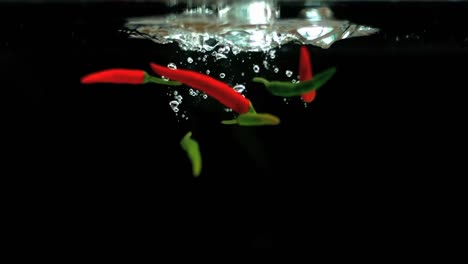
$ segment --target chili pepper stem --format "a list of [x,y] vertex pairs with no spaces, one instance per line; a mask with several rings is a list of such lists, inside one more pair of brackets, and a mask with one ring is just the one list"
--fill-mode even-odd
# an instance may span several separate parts
[[192,134],[192,132],[190,130],[187,134],[186,132],[186,135],[182,138],[181,143],[182,146],[186,140],[191,138]]
[[250,102],[249,109],[248,113],[256,113],[256,111],[252,103],[249,101]]
[[167,80],[153,76],[152,76],[145,72],[144,83],[152,83],[161,84],[165,85],[178,86],[182,85],[182,83],[177,81],[173,81]]

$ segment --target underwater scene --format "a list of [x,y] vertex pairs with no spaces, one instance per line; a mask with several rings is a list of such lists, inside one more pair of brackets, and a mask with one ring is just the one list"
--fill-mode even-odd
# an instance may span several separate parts
[[89,1],[0,1],[0,81],[4,90],[16,93],[7,113],[13,119],[15,136],[13,156],[19,161],[13,170],[29,198],[24,198],[34,224],[24,219],[24,224],[37,242],[48,236],[57,241],[79,241],[91,245],[128,243],[146,236],[151,242],[173,247],[213,247],[264,248],[304,246],[315,243],[351,242],[356,237],[372,240],[398,233],[402,225],[398,220],[383,229],[378,219],[393,217],[379,210],[398,197],[398,189],[419,182],[419,168],[430,166],[421,161],[430,156],[431,140],[426,137],[428,131],[445,126],[435,118],[447,119],[438,111],[449,103],[456,90],[464,88],[465,65],[468,58],[468,1],[308,1],[243,0]]

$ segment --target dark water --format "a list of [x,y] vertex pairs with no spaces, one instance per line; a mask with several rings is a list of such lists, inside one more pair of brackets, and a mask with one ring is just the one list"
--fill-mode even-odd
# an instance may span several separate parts
[[[128,39],[118,31],[127,16],[165,13],[168,9],[158,4],[109,3],[105,4],[0,4],[0,81],[6,103],[13,103],[6,112],[12,120],[13,138],[5,138],[14,146],[8,156],[14,159],[10,176],[18,189],[12,200],[21,201],[23,231],[37,243],[44,238],[88,244],[117,244],[144,239],[177,247],[189,246],[222,247],[269,247],[298,246],[319,243],[349,242],[358,239],[373,241],[403,235],[412,240],[427,236],[420,222],[406,218],[402,221],[400,215],[410,216],[425,205],[403,201],[428,181],[425,171],[439,171],[440,152],[433,151],[447,142],[436,141],[439,129],[449,127],[456,112],[456,92],[466,86],[465,81],[468,42],[466,3],[335,3],[332,7],[337,17],[381,28],[381,32],[373,36],[339,41],[327,50],[310,47],[315,70],[336,66],[339,72],[318,94],[316,101],[306,108],[297,101],[286,104],[281,99],[268,94],[258,86],[247,90],[258,111],[277,114],[282,120],[281,126],[252,128],[221,126],[218,121],[230,117],[217,102],[208,100],[203,104],[186,103],[183,108],[191,113],[188,122],[179,122],[169,107],[168,89],[155,86],[124,86],[106,85],[91,89],[80,85],[79,78],[90,71],[116,67],[148,69],[151,61],[164,65],[186,59],[176,45],[157,45],[149,41]],[[188,130],[192,130],[201,147],[204,161],[202,174],[197,180],[191,176],[190,165],[178,142]],[[298,45],[284,45],[277,53],[280,68],[296,69]],[[243,70],[241,63],[230,67],[212,64],[209,69]],[[282,9],[284,15],[295,13],[297,6]],[[252,53],[248,67],[263,55]],[[9,91],[16,93],[14,97],[6,96]]]

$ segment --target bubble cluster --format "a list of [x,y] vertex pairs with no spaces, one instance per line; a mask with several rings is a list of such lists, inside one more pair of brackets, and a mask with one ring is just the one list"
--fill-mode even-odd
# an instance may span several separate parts
[[199,93],[195,90],[191,88],[190,90],[189,88],[189,95],[193,96],[197,96],[198,94]]

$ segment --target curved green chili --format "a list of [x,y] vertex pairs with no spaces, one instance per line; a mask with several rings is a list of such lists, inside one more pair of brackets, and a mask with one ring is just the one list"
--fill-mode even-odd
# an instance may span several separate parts
[[222,124],[233,125],[233,124],[237,124],[241,126],[256,126],[273,125],[277,125],[280,123],[280,119],[277,117],[271,114],[265,113],[247,113],[239,115],[236,119],[230,120],[226,120],[222,121]]
[[182,149],[186,151],[187,155],[191,162],[192,166],[192,172],[194,177],[198,177],[200,175],[202,168],[202,160],[198,142],[191,138],[192,134],[192,132],[188,132],[183,138],[180,143]]
[[285,82],[275,81],[269,81],[264,78],[258,77],[253,78],[253,82],[262,83],[268,89],[270,93],[277,96],[288,97],[299,96],[303,94],[314,90],[318,90],[322,86],[335,74],[337,68],[333,67],[326,70],[315,75],[313,79],[304,82],[296,83]]
[[236,124],[242,126],[256,126],[273,125],[277,125],[280,123],[280,119],[278,117],[268,113],[257,113],[254,108],[252,104],[251,104],[248,112],[243,114],[240,114],[236,119],[230,120],[225,120],[220,123],[228,125],[234,125]]

